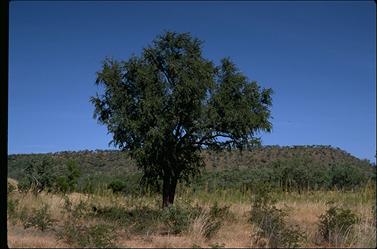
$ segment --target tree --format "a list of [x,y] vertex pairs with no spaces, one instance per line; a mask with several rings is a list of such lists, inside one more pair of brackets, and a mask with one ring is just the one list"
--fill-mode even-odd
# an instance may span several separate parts
[[31,160],[26,166],[24,171],[24,175],[19,184],[19,190],[26,191],[32,188],[33,192],[36,194],[44,190],[50,191],[52,189],[55,178],[52,160],[47,157],[43,157],[39,160]]
[[140,56],[132,56],[127,62],[106,58],[101,71],[97,73],[96,84],[103,86],[103,92],[90,98],[95,107],[94,117],[102,124],[106,125],[113,138],[112,143],[124,151],[128,151],[143,172],[142,183],[159,187],[162,185],[163,208],[173,203],[177,181],[188,181],[199,173],[204,164],[200,153],[203,149],[250,148],[261,143],[256,133],[263,131],[269,132],[272,126],[269,121],[272,89],[263,89],[254,81],[249,81],[228,58],[222,59],[219,66],[204,58],[201,51],[202,42],[186,33],[165,32],[154,40],[150,46],[144,48]]

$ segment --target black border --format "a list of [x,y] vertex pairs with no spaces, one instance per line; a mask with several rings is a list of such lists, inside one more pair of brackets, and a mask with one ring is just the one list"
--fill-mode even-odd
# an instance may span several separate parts
[[7,241],[7,200],[7,172],[8,167],[7,163],[8,147],[8,87],[9,81],[8,83],[9,45],[9,1],[1,1],[0,9],[1,37],[3,38],[3,42],[1,44],[1,65],[0,69],[1,83],[0,100],[1,104],[0,133],[0,139],[2,142],[0,146],[1,155],[0,160],[1,169],[0,173],[1,177],[0,182],[0,196],[3,198],[0,205],[0,248],[8,248]]

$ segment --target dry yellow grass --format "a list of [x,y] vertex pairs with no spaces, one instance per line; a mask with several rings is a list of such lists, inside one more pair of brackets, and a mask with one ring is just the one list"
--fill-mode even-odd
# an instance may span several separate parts
[[62,242],[57,240],[53,233],[49,232],[43,232],[33,229],[24,230],[21,225],[16,225],[16,226],[8,224],[8,247],[11,248],[65,248],[70,246]]
[[[268,241],[262,238],[255,240],[255,228],[248,221],[251,205],[248,203],[237,203],[230,206],[230,211],[233,215],[235,219],[227,220],[218,232],[210,239],[204,238],[203,231],[206,219],[208,219],[205,212],[192,222],[189,230],[181,235],[167,235],[155,234],[137,235],[130,237],[121,228],[117,233],[119,236],[116,245],[120,247],[151,248],[151,247],[166,248],[176,247],[179,248],[186,248],[196,246],[205,247],[209,247],[214,244],[224,244],[225,247],[264,247],[268,245]],[[288,199],[277,203],[278,208],[286,207],[290,210],[289,223],[298,224],[307,236],[307,241],[304,247],[322,247],[327,245],[317,244],[318,240],[318,218],[320,214],[324,213],[327,208],[325,201],[307,201],[303,195],[301,200],[293,201]],[[50,248],[55,247],[73,247],[57,240],[53,232],[49,231],[45,232],[38,231],[34,229],[23,229],[22,224],[16,223],[15,225],[8,223],[8,243],[9,247],[46,247]],[[361,221],[355,228],[355,235],[351,239],[350,247],[373,247],[376,243],[376,229],[373,225],[371,208],[367,205],[360,203],[356,203],[351,207],[353,211],[359,214]],[[125,197],[114,195],[93,196],[89,197],[86,195],[78,193],[73,193],[68,195],[71,201],[76,204],[82,201],[86,201],[90,198],[91,203],[96,203],[102,206],[117,206],[128,207],[140,205],[155,207],[159,205],[159,200],[143,197],[131,199],[130,197]],[[36,196],[30,193],[26,194],[20,194],[16,192],[11,194],[18,197],[20,201],[20,208],[24,207],[28,209],[41,207],[43,203],[47,203],[53,218],[62,221],[64,217],[61,212],[63,209],[64,201],[63,197],[51,194],[41,193]],[[194,203],[204,206],[204,210],[208,210],[208,204],[204,205],[198,200],[194,200]]]

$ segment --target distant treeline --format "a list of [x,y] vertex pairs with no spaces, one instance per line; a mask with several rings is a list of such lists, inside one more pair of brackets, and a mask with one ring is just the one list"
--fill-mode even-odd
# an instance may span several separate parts
[[[207,151],[203,152],[206,166],[201,175],[188,186],[193,191],[215,191],[221,189],[236,189],[247,192],[254,184],[265,182],[283,191],[299,191],[325,189],[354,189],[376,181],[376,168],[367,160],[361,160],[338,148],[333,148],[329,146],[293,146],[289,147],[265,146],[249,151],[223,151],[219,152]],[[138,193],[141,189],[138,184],[141,174],[138,170],[133,160],[128,157],[127,153],[109,150],[98,150],[94,151],[65,152],[42,154],[21,154],[8,156],[8,176],[17,180],[22,180],[26,173],[25,169],[32,163],[36,164],[47,158],[53,162],[54,172],[64,172],[67,163],[74,161],[80,171],[77,187],[77,191],[92,191],[97,187],[110,187],[117,191],[121,191],[125,193]]]

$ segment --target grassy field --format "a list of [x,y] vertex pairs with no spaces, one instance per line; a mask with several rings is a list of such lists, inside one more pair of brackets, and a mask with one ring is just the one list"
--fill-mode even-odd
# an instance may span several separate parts
[[[222,190],[209,192],[201,191],[194,193],[188,189],[180,188],[173,208],[161,210],[161,195],[153,194],[138,196],[115,194],[105,189],[92,194],[74,193],[64,194],[55,194],[43,192],[36,194],[30,192],[21,193],[16,190],[11,191],[8,196],[8,247],[157,247],[213,248],[230,247],[269,247],[275,245],[279,246],[316,247],[376,247],[376,239],[375,186],[369,185],[356,191],[307,191],[300,194],[296,192],[273,192],[268,198],[277,202],[269,202],[264,206],[260,207],[250,191],[243,192],[232,190]],[[326,239],[321,232],[321,218],[332,205],[338,207],[338,211],[347,210],[357,216],[355,224],[344,230],[330,229],[330,237]],[[281,225],[277,226],[272,222],[270,228],[265,221],[272,217],[276,217],[275,221]],[[348,220],[347,212],[343,212],[337,219]],[[331,227],[338,220],[333,219],[327,226]],[[277,238],[276,234],[283,234]]]

